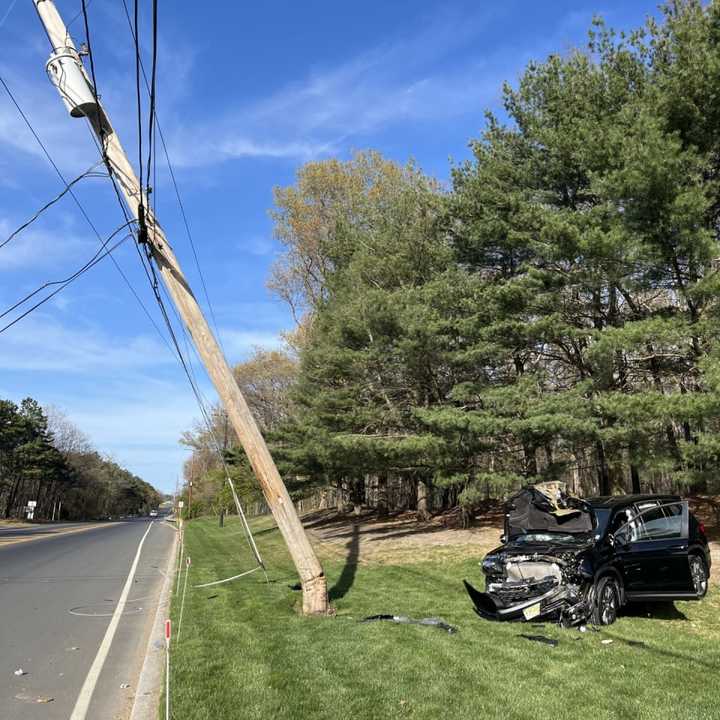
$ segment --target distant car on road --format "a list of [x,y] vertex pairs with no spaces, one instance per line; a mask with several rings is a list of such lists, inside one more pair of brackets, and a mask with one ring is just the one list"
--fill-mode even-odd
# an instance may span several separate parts
[[149,514],[151,518],[152,517],[157,517],[158,515],[158,514],[157,510],[151,510]]
[[677,496],[637,495],[598,497],[582,500],[568,495],[557,487],[559,483],[527,487],[509,500],[502,545],[485,556],[481,566],[486,579],[486,592],[480,592],[465,581],[465,586],[480,617],[497,620],[531,620],[537,618],[553,618],[568,626],[589,621],[607,626],[614,622],[622,605],[638,601],[700,600],[707,594],[711,558],[703,526],[688,509],[688,503]]

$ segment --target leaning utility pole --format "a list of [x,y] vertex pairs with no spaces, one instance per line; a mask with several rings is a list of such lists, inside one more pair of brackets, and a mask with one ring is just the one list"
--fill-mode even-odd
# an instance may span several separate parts
[[262,436],[221,350],[194,296],[175,256],[149,206],[133,169],[85,71],[76,48],[52,0],[32,0],[52,46],[47,72],[73,117],[87,117],[103,149],[108,170],[116,180],[148,244],[153,259],[159,269],[165,285],[192,338],[251,464],[301,579],[303,594],[303,613],[308,614],[326,613],[328,609],[327,581],[322,568],[312,548],[289,495]]

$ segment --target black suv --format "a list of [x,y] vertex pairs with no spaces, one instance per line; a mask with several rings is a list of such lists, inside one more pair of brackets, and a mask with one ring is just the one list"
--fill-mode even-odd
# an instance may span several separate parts
[[615,621],[620,606],[633,601],[699,600],[707,594],[711,559],[703,526],[689,511],[687,502],[676,496],[638,495],[599,497],[583,500],[567,495],[563,483],[545,483],[527,487],[508,501],[502,545],[489,553],[481,563],[486,582],[486,592],[479,592],[465,580],[465,586],[480,617],[498,620],[532,620],[538,618],[556,619],[565,626],[588,622],[607,625]]

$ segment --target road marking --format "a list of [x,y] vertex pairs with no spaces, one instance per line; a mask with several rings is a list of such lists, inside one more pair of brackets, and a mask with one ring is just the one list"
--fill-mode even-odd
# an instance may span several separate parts
[[144,542],[155,521],[151,521],[138,546],[137,551],[124,587],[104,637],[83,685],[69,720],[85,720],[91,700],[101,672],[108,654],[132,586]]
[[109,527],[114,524],[106,523],[101,523],[80,527],[75,527],[68,529],[55,529],[44,534],[40,533],[30,535],[16,539],[11,536],[0,537],[0,548],[15,544],[31,541],[46,539],[63,536],[69,534],[86,531],[102,527]]

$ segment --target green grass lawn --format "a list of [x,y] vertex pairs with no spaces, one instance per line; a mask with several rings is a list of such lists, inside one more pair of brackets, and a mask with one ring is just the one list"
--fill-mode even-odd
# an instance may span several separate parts
[[[278,532],[266,520],[256,523],[257,541],[269,569],[270,584],[258,572],[229,584],[198,590],[190,585],[229,576],[253,565],[238,524],[232,520],[221,530],[215,520],[200,519],[186,525],[185,544],[192,559],[181,636],[172,649],[171,692],[173,718],[188,720],[315,719],[329,720],[397,718],[507,720],[525,718],[531,720],[632,718],[653,720],[720,719],[720,594],[715,587],[702,603],[679,603],[654,610],[653,618],[638,610],[602,632],[563,630],[549,623],[538,629],[529,625],[492,623],[478,619],[461,585],[463,577],[479,582],[478,557],[400,565],[347,565],[341,561],[324,560],[337,616],[326,618],[303,618],[294,611],[300,595],[289,588],[298,580]],[[440,616],[460,629],[454,636],[432,627],[357,622],[366,616],[382,612],[417,617]],[[555,648],[519,638],[521,632],[546,635],[560,641]],[[180,593],[173,600],[172,616],[176,634],[180,608]]]

